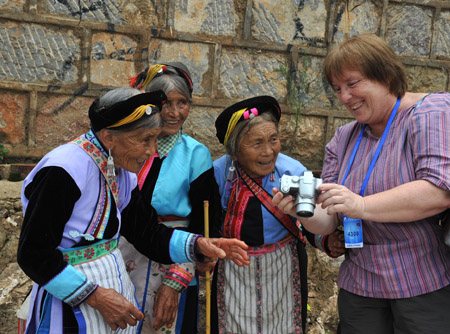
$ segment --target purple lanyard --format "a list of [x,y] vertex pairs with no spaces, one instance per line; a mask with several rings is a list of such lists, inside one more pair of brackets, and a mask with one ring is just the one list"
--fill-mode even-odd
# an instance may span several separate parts
[[[388,122],[376,150],[374,157],[373,157],[367,173],[360,191],[360,195],[363,196],[365,190],[370,176],[373,170],[375,164],[379,156],[382,147],[385,141],[387,134],[395,116],[398,109],[401,101],[399,96],[389,118]],[[368,124],[363,124],[363,126],[354,148],[348,164],[348,166],[342,182],[343,186],[347,177],[359,146],[365,129]]]

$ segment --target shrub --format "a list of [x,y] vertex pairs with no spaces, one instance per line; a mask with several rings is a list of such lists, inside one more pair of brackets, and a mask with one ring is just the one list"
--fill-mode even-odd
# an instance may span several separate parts
[[4,157],[4,153],[5,154],[9,152],[8,148],[7,150],[1,142],[0,144],[0,163],[3,159]]

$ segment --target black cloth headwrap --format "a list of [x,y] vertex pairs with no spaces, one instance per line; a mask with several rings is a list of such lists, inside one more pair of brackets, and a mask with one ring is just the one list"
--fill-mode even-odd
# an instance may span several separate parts
[[[270,96],[258,96],[252,98],[241,101],[228,107],[220,113],[215,122],[216,131],[216,135],[220,143],[224,144],[225,135],[226,135],[229,123],[234,113],[242,109],[246,108],[249,110],[252,108],[256,108],[258,111],[258,115],[265,112],[271,112],[275,117],[278,122],[281,116],[281,109],[276,99]],[[245,119],[241,116],[238,122],[239,123]]]
[[190,92],[192,95],[193,87],[193,81],[192,83],[191,75],[188,69],[183,63],[179,62],[163,62],[159,63],[159,64],[173,67],[178,73],[186,82],[188,86]]
[[158,91],[142,93],[131,97],[128,99],[117,103],[108,107],[99,108],[99,99],[96,99],[89,108],[89,117],[91,122],[91,126],[94,131],[95,132],[114,124],[133,113],[135,109],[142,105],[152,104],[156,106],[161,110],[164,103],[166,102],[167,98],[165,94],[162,90],[158,90]]
[[[188,69],[183,63],[179,62],[158,62],[157,64],[169,66],[173,67],[177,72],[180,77],[184,79],[186,83],[190,93],[192,96],[193,88],[193,81],[192,83],[191,75]],[[141,84],[145,81],[149,67],[147,67],[144,71],[139,73],[135,78],[135,80],[131,85],[132,87],[136,87],[140,84]],[[129,80],[131,81],[133,78]]]

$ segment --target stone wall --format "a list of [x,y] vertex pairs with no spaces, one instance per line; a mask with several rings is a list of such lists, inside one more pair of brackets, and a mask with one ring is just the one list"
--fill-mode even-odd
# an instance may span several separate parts
[[[35,162],[51,149],[88,130],[87,110],[93,99],[108,89],[128,84],[128,78],[145,68],[148,63],[163,60],[184,62],[191,70],[195,87],[192,109],[184,130],[208,146],[215,159],[225,152],[215,137],[214,120],[223,108],[241,99],[256,95],[267,94],[276,97],[282,105],[283,115],[281,125],[283,150],[313,170],[321,170],[325,145],[338,127],[350,121],[351,117],[339,104],[334,94],[323,78],[321,70],[323,59],[331,45],[357,33],[372,32],[384,37],[401,57],[406,69],[411,91],[449,91],[450,53],[450,2],[446,0],[374,0],[370,1],[316,0],[78,0],[0,0],[0,142],[9,150],[0,166],[0,180],[13,172],[23,176],[30,169],[25,163]],[[7,194],[0,207],[0,247],[2,258],[0,267],[0,333],[15,333],[15,308],[29,287],[29,282],[17,266],[15,252],[22,213],[18,195]],[[327,259],[310,249],[310,333],[334,333],[337,321],[335,276],[339,262]],[[0,183],[0,192],[6,189],[6,183]]]
[[[60,1],[52,0],[1,0],[0,6],[0,141],[9,151],[3,162],[34,162],[54,147],[75,137],[88,129],[87,110],[92,100],[107,89],[128,84],[127,79],[142,69],[150,62],[161,60],[177,60],[186,63],[193,74],[194,88],[194,105],[184,130],[206,144],[216,159],[224,151],[215,137],[214,120],[222,109],[240,99],[260,94],[274,95],[281,103],[283,111],[282,128],[283,151],[300,160],[310,169],[321,169],[325,145],[337,127],[351,120],[349,114],[340,107],[335,96],[322,77],[321,66],[328,49],[334,43],[361,32],[373,32],[384,37],[403,59],[412,91],[448,90],[450,62],[450,1],[407,0],[340,1],[306,0],[151,0]],[[289,96],[294,97],[294,102],[289,104]]]

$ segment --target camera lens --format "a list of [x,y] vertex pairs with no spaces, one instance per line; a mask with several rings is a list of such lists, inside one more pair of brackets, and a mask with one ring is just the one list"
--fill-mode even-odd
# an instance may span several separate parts
[[308,217],[312,217],[313,216],[313,212],[309,211],[298,211],[297,214],[298,216],[308,218]]
[[298,216],[308,218],[308,217],[312,217],[314,214],[315,205],[313,201],[313,199],[303,198],[303,199],[298,196],[296,206],[296,212]]

